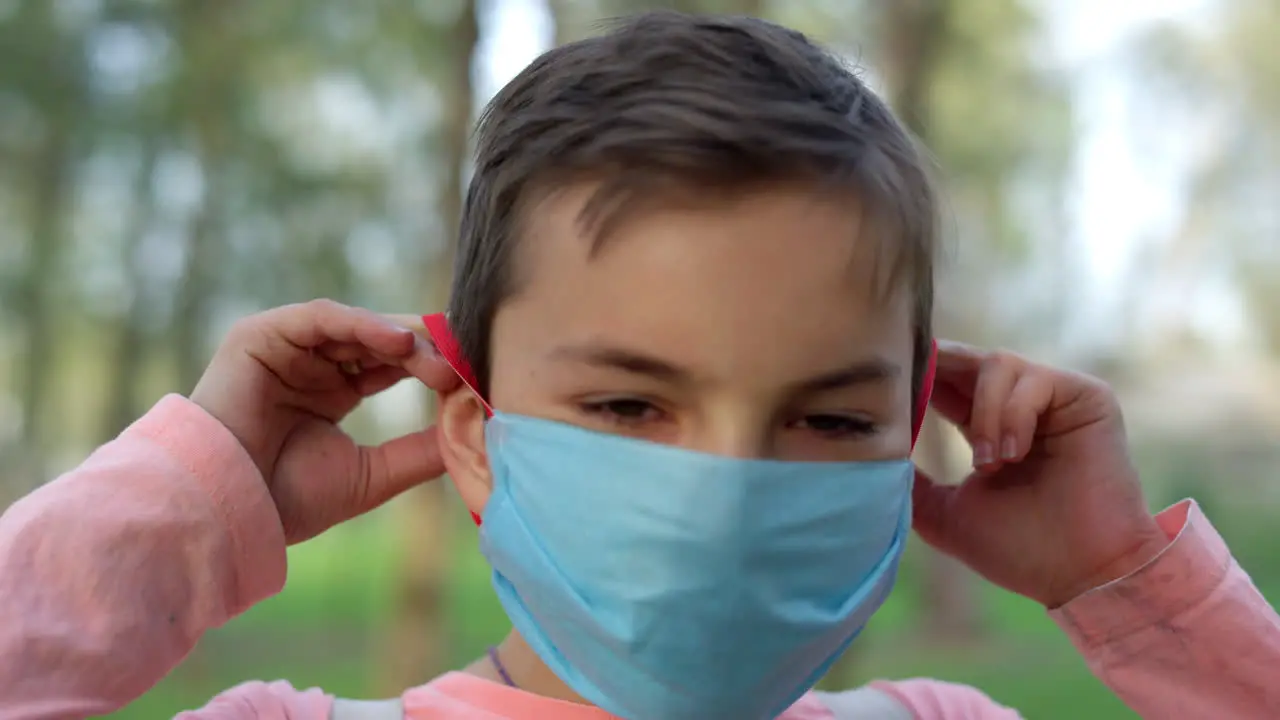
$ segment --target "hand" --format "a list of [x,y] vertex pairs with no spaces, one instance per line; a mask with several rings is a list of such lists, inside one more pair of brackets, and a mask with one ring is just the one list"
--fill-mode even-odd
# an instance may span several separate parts
[[278,510],[288,543],[304,541],[339,523],[377,507],[407,489],[442,475],[443,467],[434,426],[373,447],[359,446],[337,426],[362,400],[412,376],[439,392],[451,391],[460,381],[427,341],[388,317],[322,300],[270,310],[242,320],[232,328],[191,395],[191,399],[224,424],[241,443],[260,470]]
[[959,344],[940,343],[932,407],[964,432],[974,450],[975,471],[959,485],[938,485],[922,473],[916,475],[914,528],[926,542],[963,562],[995,584],[1054,608],[1093,588],[1129,574],[1157,555],[1170,542],[1148,511],[1136,471],[1129,458],[1121,411],[1111,390],[1097,379],[1040,365],[1008,353],[990,353]]

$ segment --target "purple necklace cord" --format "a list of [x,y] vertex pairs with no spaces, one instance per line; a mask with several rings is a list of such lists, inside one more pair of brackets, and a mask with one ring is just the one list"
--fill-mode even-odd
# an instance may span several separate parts
[[496,648],[491,646],[487,651],[488,657],[501,678],[507,686],[518,689],[518,687],[513,681],[505,668],[498,655]]

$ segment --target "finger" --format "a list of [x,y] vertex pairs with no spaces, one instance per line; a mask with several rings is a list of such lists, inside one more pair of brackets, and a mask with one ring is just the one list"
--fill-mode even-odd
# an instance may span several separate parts
[[407,375],[416,377],[436,392],[449,392],[462,383],[456,373],[436,351],[434,345],[426,338],[415,338],[413,351],[409,356],[400,358],[384,356],[370,350],[361,344],[353,343],[326,342],[316,351],[340,367],[348,363],[358,363],[361,372],[366,372],[381,366],[395,366],[402,370],[401,378]]
[[1054,381],[1049,374],[1032,368],[1020,376],[1004,405],[1001,421],[1001,461],[1016,462],[1023,460],[1032,447],[1040,417],[1049,409],[1054,397]]
[[380,365],[389,364],[388,359],[359,343],[342,343],[334,341],[329,341],[316,348],[314,352],[335,364],[346,362],[358,362],[364,367],[375,367]]
[[344,383],[362,397],[378,394],[410,375],[396,361],[373,353],[362,345],[342,343],[327,343],[309,352],[288,351],[291,346],[282,340],[275,341],[286,344],[281,349],[285,355],[284,370],[276,374],[282,383],[298,392],[340,389]]
[[434,345],[427,340],[418,337],[415,341],[414,352],[401,362],[401,366],[411,375],[438,393],[447,393],[459,387],[463,382],[452,367],[435,349]]
[[381,317],[387,321],[397,326],[406,328],[424,338],[431,339],[421,316],[417,315],[401,314],[382,314]]
[[300,393],[340,389],[346,381],[333,362],[313,351],[304,351],[277,334],[267,333],[262,342],[266,344],[244,352],[272,371],[277,381],[290,390]]
[[362,398],[378,394],[394,386],[411,375],[403,367],[387,365],[367,370],[351,378],[351,385]]
[[353,500],[352,515],[359,515],[375,508],[413,487],[437,478],[445,472],[440,448],[437,428],[433,426],[423,431],[409,434],[374,447],[361,447],[362,461],[360,465],[363,469],[357,488],[357,495]]
[[1004,408],[1024,366],[1020,359],[1008,353],[990,353],[982,362],[982,367],[976,383],[973,402],[968,425],[968,431],[973,447],[975,467],[982,469],[993,469],[999,466],[999,446],[1002,436],[1002,417]]
[[945,551],[949,512],[956,486],[937,483],[925,472],[917,468],[912,491],[912,502],[913,528],[923,541],[936,548]]
[[410,329],[397,325],[370,311],[343,305],[330,300],[315,300],[303,304],[287,306],[264,314],[263,319],[274,331],[296,346],[302,348],[316,348],[330,342],[361,345],[376,353],[393,358],[402,358],[414,352],[414,334]]
[[420,315],[396,314],[389,314],[382,316],[397,325],[408,328],[419,338],[418,347],[410,361],[405,364],[410,373],[436,392],[447,393],[462,385],[462,380],[457,373],[440,354],[434,340],[427,329]]
[[362,345],[339,343],[327,343],[315,352],[350,375],[370,372],[376,370],[393,370],[398,377],[409,377],[408,371],[403,366],[409,363],[408,359],[387,357],[372,351]]
[[962,343],[946,340],[936,340],[937,352],[935,369],[937,382],[953,384],[962,392],[972,394],[988,353],[979,348]]
[[930,401],[930,407],[938,412],[940,416],[950,423],[959,427],[967,433],[973,402],[973,397],[971,393],[964,393],[951,383],[936,381],[934,385]]

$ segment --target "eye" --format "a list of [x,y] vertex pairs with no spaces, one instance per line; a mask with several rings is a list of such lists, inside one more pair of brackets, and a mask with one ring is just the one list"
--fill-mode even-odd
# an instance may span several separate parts
[[870,435],[875,433],[877,429],[876,424],[866,419],[846,415],[834,414],[810,414],[793,423],[792,427],[810,430],[826,438],[835,440],[856,438]]
[[581,403],[581,408],[589,414],[597,416],[606,421],[624,425],[634,425],[661,419],[662,411],[652,403],[638,398],[617,398],[605,400]]

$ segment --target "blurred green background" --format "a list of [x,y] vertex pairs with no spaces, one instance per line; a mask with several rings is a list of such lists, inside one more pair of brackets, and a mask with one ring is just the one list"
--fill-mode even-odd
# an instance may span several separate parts
[[[230,321],[258,309],[323,296],[394,313],[435,311],[444,305],[472,121],[485,100],[543,49],[591,33],[601,19],[655,7],[768,17],[805,31],[848,57],[934,152],[946,192],[950,250],[940,278],[939,334],[984,345],[1000,345],[1105,377],[1120,393],[1153,509],[1190,495],[1199,499],[1269,598],[1280,598],[1280,561],[1270,550],[1280,492],[1280,238],[1280,115],[1280,0],[697,0],[658,2],[627,0],[0,0],[0,378],[0,508],[76,463],[166,393],[189,391]],[[282,679],[352,697],[385,697],[470,660],[507,630],[465,513],[442,482],[293,550],[286,592],[208,635],[186,662],[118,718],[167,717],[245,679]],[[890,603],[823,685],[846,688],[873,678],[932,677],[975,685],[1031,719],[1132,717],[1087,670],[1040,608],[994,589],[916,543]],[[370,402],[348,421],[354,435],[376,441],[430,422],[428,398],[407,384]],[[929,426],[917,460],[943,477],[960,478],[968,452],[950,430]]]

